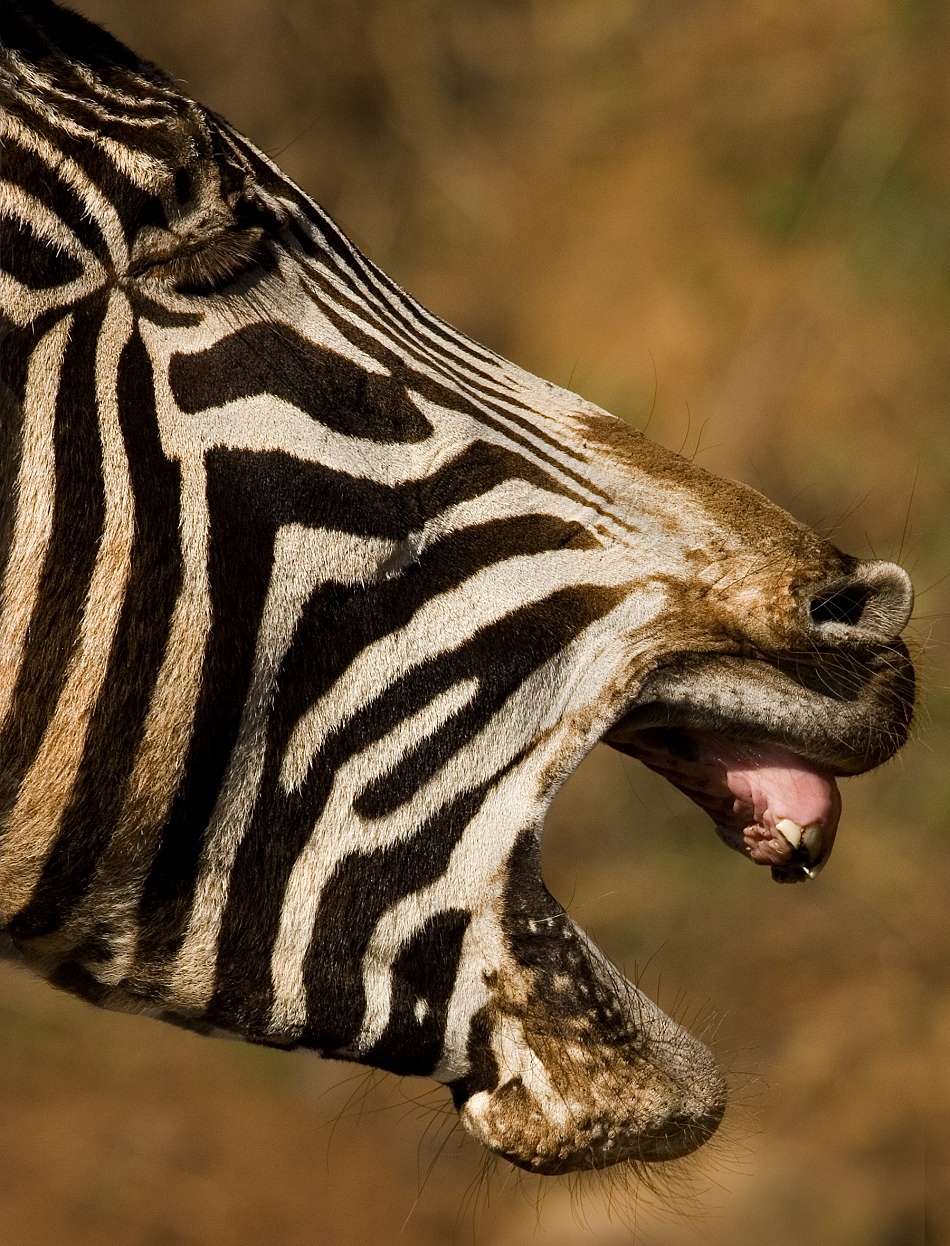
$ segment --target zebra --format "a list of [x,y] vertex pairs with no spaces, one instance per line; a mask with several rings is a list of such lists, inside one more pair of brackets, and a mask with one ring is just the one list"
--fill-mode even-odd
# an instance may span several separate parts
[[432,1078],[446,1086],[471,1136],[515,1165],[544,1174],[685,1156],[714,1134],[727,1103],[714,1055],[621,975],[542,884],[541,827],[554,793],[599,741],[665,775],[707,812],[723,842],[785,883],[812,878],[829,859],[841,810],[835,779],[885,762],[906,740],[914,707],[914,669],[900,635],[912,611],[912,582],[898,565],[849,556],[749,487],[712,476],[581,397],[529,374],[433,316],[364,257],[325,213],[244,136],[103,30],[50,0],[7,0],[0,14],[0,935],[3,954],[92,1004],[150,1015],[191,1029]]

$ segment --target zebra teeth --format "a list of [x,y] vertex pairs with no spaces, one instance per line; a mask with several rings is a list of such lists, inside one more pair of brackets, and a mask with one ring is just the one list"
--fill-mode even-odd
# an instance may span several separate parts
[[803,827],[793,819],[784,818],[778,820],[775,824],[775,828],[791,846],[795,850],[803,849],[812,865],[821,857],[823,846],[823,832],[820,824],[816,822]]
[[[798,849],[802,841],[804,830],[801,825],[790,819],[785,818],[778,820],[775,824],[775,828],[792,847],[794,849]],[[812,830],[813,826],[807,829]]]

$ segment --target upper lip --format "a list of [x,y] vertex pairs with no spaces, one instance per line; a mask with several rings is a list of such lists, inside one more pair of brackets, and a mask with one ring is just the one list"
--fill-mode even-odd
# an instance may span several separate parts
[[886,761],[906,742],[914,707],[914,670],[905,646],[899,639],[887,645],[867,647],[864,651],[764,654],[753,657],[719,651],[679,653],[663,661],[643,681],[634,700],[602,736],[608,742],[645,728],[658,726],[703,728],[753,742],[775,741],[829,773],[841,776],[859,774]]

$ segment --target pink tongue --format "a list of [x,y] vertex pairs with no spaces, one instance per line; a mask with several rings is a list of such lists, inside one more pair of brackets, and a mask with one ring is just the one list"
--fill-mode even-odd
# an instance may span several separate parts
[[751,806],[758,821],[773,826],[781,819],[790,819],[802,826],[818,823],[832,831],[837,823],[840,805],[834,780],[820,773],[800,758],[777,746],[758,749],[751,755],[717,741],[717,760],[724,766],[726,787],[743,806]]
[[630,752],[672,781],[711,815],[723,841],[758,863],[773,866],[773,876],[784,882],[809,876],[828,860],[842,808],[836,782],[796,755],[776,745],[744,746],[710,733],[691,731],[689,757],[681,757],[656,744],[643,742]]

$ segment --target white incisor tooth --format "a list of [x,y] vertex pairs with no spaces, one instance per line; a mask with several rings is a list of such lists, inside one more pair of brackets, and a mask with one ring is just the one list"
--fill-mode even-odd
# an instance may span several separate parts
[[817,823],[812,823],[805,827],[802,833],[802,838],[810,860],[814,863],[821,854],[823,843],[821,826]]
[[801,842],[803,834],[803,828],[796,822],[790,819],[784,818],[777,821],[774,828],[784,837],[793,848],[797,849]]

